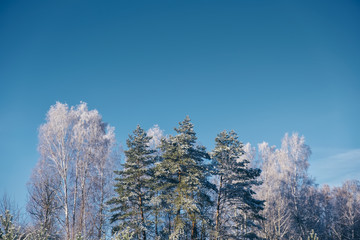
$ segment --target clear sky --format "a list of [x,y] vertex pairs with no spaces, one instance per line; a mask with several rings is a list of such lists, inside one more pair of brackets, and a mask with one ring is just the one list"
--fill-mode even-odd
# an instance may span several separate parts
[[173,127],[187,115],[191,117],[200,142],[212,150],[215,135],[225,129],[233,129],[238,132],[242,141],[255,144],[265,141],[278,146],[284,133],[296,131],[305,136],[313,152],[310,161],[310,173],[321,183],[339,184],[345,178],[360,178],[360,1],[270,1],[252,0],[234,1],[190,0],[143,1],[43,0],[2,0],[0,4],[0,195],[6,191],[23,207],[26,197],[26,183],[37,160],[38,127],[45,121],[45,115],[51,105],[58,101],[74,105],[82,101],[87,102],[90,109],[97,109],[105,121],[116,128],[117,140],[123,144],[128,135],[139,123],[146,129],[157,123],[167,134],[173,134]]

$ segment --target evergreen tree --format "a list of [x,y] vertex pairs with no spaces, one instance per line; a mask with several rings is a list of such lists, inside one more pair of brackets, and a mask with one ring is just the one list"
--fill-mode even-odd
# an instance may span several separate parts
[[159,180],[159,186],[162,191],[162,198],[167,204],[169,211],[167,212],[168,218],[168,232],[170,235],[170,239],[181,239],[189,237],[196,240],[199,236],[199,226],[203,224],[207,219],[204,211],[211,202],[209,191],[216,188],[208,181],[209,170],[205,160],[210,158],[203,146],[196,146],[197,137],[189,117],[187,116],[184,121],[179,123],[179,127],[175,129],[177,136],[169,136],[168,140],[163,141],[162,148],[163,153],[162,160],[158,165],[156,169],[156,174]]
[[111,240],[132,240],[134,236],[134,232],[131,232],[130,228],[128,227],[124,229],[115,233],[113,237],[112,236]]
[[27,234],[25,239],[28,240],[43,240],[56,239],[55,237],[51,237],[48,230],[41,224],[39,225],[41,226],[37,226],[37,228],[33,230],[28,233]]
[[20,228],[16,227],[14,223],[13,222],[13,217],[8,210],[6,210],[4,215],[1,215],[0,218],[0,239],[5,240],[15,240],[20,238]]
[[[155,239],[164,239],[168,238],[168,234],[166,233],[165,222],[166,214],[167,212],[163,210],[168,208],[167,207],[166,203],[161,196],[162,194],[161,187],[159,187],[161,184],[158,178],[154,174],[154,179],[151,186],[152,190],[152,195],[150,203],[151,205],[151,214],[153,218]],[[163,134],[163,130],[160,129],[158,125],[155,125],[147,131],[147,135],[152,138],[149,142],[150,149],[154,150],[154,166],[160,163],[162,159],[161,143],[166,138]]]
[[257,221],[264,219],[258,212],[263,209],[264,202],[253,197],[255,193],[251,188],[261,183],[256,180],[260,174],[260,169],[248,168],[249,161],[242,157],[244,153],[243,149],[243,145],[238,139],[237,134],[233,131],[229,132],[223,131],[215,138],[216,145],[212,155],[218,178],[218,186],[216,203],[215,224],[215,231],[214,235],[215,239],[253,239],[257,237],[254,231],[259,227]]
[[310,240],[319,240],[319,238],[318,238],[316,233],[315,233],[313,229],[312,229],[310,233],[310,237],[309,235],[307,239]]
[[128,227],[130,228],[139,239],[145,240],[147,237],[147,231],[150,227],[150,220],[147,215],[150,210],[151,186],[152,180],[153,182],[151,168],[154,161],[154,150],[149,149],[149,142],[151,138],[147,136],[146,132],[139,126],[137,127],[127,141],[128,150],[124,152],[126,157],[122,170],[114,172],[119,176],[115,180],[117,181],[115,188],[118,196],[110,200],[109,204],[115,206],[112,210],[113,214],[111,218],[111,222],[120,222],[117,226],[113,228],[113,232],[122,231]]

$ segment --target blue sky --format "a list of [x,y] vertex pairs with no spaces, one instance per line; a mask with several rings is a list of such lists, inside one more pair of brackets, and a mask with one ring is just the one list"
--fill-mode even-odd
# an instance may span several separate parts
[[359,177],[360,167],[360,5],[359,1],[177,1],[28,1],[0,1],[0,194],[6,192],[11,195],[23,206],[26,198],[26,183],[37,160],[38,127],[45,121],[45,115],[50,106],[59,101],[74,105],[82,101],[87,102],[90,109],[98,109],[106,122],[115,127],[118,141],[124,144],[128,134],[140,123],[146,129],[157,123],[168,134],[173,133],[173,127],[187,115],[191,117],[200,142],[212,150],[215,135],[225,129],[233,129],[238,132],[242,141],[255,144],[266,141],[277,146],[285,133],[296,131],[305,136],[313,152],[310,161],[310,173],[316,177],[319,183],[339,184],[345,178]]

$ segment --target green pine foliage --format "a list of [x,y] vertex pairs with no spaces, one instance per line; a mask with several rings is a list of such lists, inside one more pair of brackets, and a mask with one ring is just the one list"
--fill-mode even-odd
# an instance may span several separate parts
[[[238,139],[236,132],[223,132],[218,135],[212,161],[204,146],[198,145],[195,130],[188,116],[175,129],[176,135],[163,139],[160,152],[156,153],[149,148],[150,137],[138,126],[127,142],[128,149],[125,153],[126,159],[122,170],[116,172],[117,176],[115,188],[118,196],[112,199],[109,203],[113,205],[111,222],[116,224],[112,231],[118,234],[129,230],[133,239],[207,239],[211,238],[222,239],[257,238],[255,231],[258,227],[257,222],[263,219],[259,213],[263,208],[263,202],[254,198],[252,187],[260,183],[256,180],[261,170],[249,168],[247,160],[241,158],[244,153],[242,144]],[[209,181],[215,176],[219,177],[220,182],[217,186]]]
[[[125,161],[112,183],[113,161],[102,161],[108,158],[117,157],[108,155],[110,148],[103,147],[94,155],[83,147],[84,139],[68,139],[72,131],[62,131],[63,127],[57,128],[59,118],[67,130],[77,118],[73,108],[69,111],[66,105],[57,104],[58,108],[52,108],[54,121],[42,132],[45,137],[40,143],[50,141],[60,133],[62,140],[70,140],[65,144],[57,140],[49,145],[43,145],[42,151],[48,159],[48,153],[58,160],[52,160],[51,164],[41,161],[42,166],[35,173],[28,212],[35,216],[33,223],[26,228],[21,228],[7,209],[13,210],[5,197],[0,205],[3,214],[0,218],[0,240],[100,239],[123,240],[166,240],[170,239],[189,240],[282,239],[360,239],[360,182],[356,180],[347,181],[340,187],[331,187],[327,185],[318,188],[307,174],[310,149],[305,143],[304,138],[294,134],[290,137],[286,134],[279,150],[265,142],[258,146],[258,156],[250,144],[243,146],[234,131],[222,131],[215,139],[215,147],[210,155],[204,147],[198,144],[194,127],[188,116],[175,129],[175,134],[164,137],[162,131],[156,125],[146,133],[139,125],[128,138]],[[96,144],[108,144],[113,135],[95,134],[93,139]],[[91,159],[87,168],[77,164],[83,157]],[[77,185],[80,177],[83,181],[84,191],[79,195]],[[261,178],[264,183],[260,186],[260,169],[249,167],[255,164],[263,169]],[[81,146],[81,150],[72,149],[75,142]],[[82,216],[76,208],[80,205],[84,207],[81,211],[86,217]],[[55,199],[56,204],[48,204],[48,197]],[[107,188],[114,184],[115,195]],[[85,128],[80,133],[87,135],[90,128]],[[85,233],[79,232],[78,219]],[[53,171],[55,166],[61,166],[54,175]],[[81,196],[86,196],[86,200],[80,204]],[[58,145],[62,145],[60,150],[53,151]],[[108,206],[102,205],[109,197]],[[99,206],[98,210],[93,210],[91,206]],[[264,209],[264,201],[257,198],[267,199]],[[76,152],[76,159],[70,156]],[[83,225],[81,219],[88,219]],[[97,141],[98,137],[107,141]],[[111,217],[107,214],[111,208]],[[251,165],[247,157],[253,161]]]
[[155,172],[159,182],[159,187],[162,193],[162,199],[168,207],[167,233],[170,239],[197,239],[201,233],[201,227],[207,219],[204,213],[207,205],[211,204],[211,199],[208,192],[214,187],[209,183],[208,178],[209,172],[206,160],[210,159],[205,147],[196,145],[197,138],[189,117],[186,117],[184,121],[179,123],[179,127],[175,129],[177,135],[171,136],[165,141],[163,141],[162,148],[163,153],[162,160],[157,166]]
[[134,237],[134,232],[131,231],[130,227],[126,227],[126,228],[122,230],[115,233],[111,239],[112,240],[132,240]]
[[47,229],[44,226],[40,225],[39,228],[36,229],[28,233],[25,239],[26,240],[46,240],[53,239],[55,238],[51,238],[49,233]]
[[109,204],[113,206],[112,213],[111,222],[118,224],[113,228],[113,232],[123,231],[125,229],[129,228],[133,230],[135,235],[145,240],[152,225],[151,221],[148,217],[150,210],[150,200],[152,196],[151,185],[152,187],[153,175],[151,169],[154,162],[154,150],[149,149],[149,142],[151,138],[147,136],[146,132],[139,126],[137,126],[132,135],[130,135],[127,141],[128,150],[125,153],[126,159],[123,165],[123,169],[115,172],[117,175],[115,188],[117,196],[109,201]]
[[260,183],[257,179],[261,173],[260,169],[248,168],[249,161],[243,158],[244,153],[242,144],[238,139],[238,135],[233,131],[229,132],[223,131],[215,139],[216,145],[213,151],[212,156],[214,162],[216,174],[218,178],[218,187],[216,203],[215,224],[214,239],[257,239],[255,232],[259,227],[257,222],[264,219],[260,213],[264,206],[264,202],[254,198],[255,192],[251,189]]
[[308,236],[308,240],[319,240],[319,237],[318,239],[317,235],[313,229],[312,229],[310,233],[310,236]]
[[20,228],[16,227],[14,223],[13,222],[13,217],[8,210],[6,210],[4,215],[1,215],[0,218],[0,239],[3,240],[15,240],[20,238]]

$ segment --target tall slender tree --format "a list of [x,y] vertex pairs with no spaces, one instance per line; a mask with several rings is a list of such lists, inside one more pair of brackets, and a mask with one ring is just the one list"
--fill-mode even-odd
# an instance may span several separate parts
[[[98,111],[94,110],[89,111],[86,103],[82,103],[75,107],[69,108],[67,104],[57,103],[47,112],[46,124],[41,125],[39,132],[39,141],[40,163],[38,166],[46,165],[47,172],[52,174],[47,174],[52,180],[48,182],[56,182],[57,187],[51,189],[47,188],[38,188],[36,189],[46,191],[50,190],[55,192],[56,200],[62,211],[57,213],[58,226],[60,226],[65,239],[75,239],[76,236],[81,236],[87,239],[99,239],[99,232],[92,218],[95,213],[103,210],[104,203],[108,200],[104,197],[101,201],[93,201],[100,192],[92,190],[96,186],[101,185],[100,181],[107,185],[111,184],[112,175],[106,169],[111,166],[111,160],[110,155],[114,140],[113,128],[104,123]],[[107,191],[110,189],[103,186],[102,191]],[[101,237],[103,237],[106,231],[101,230]],[[38,183],[30,181],[30,186]],[[37,194],[38,198],[44,196],[44,194]],[[34,203],[41,199],[32,199]],[[36,179],[46,180],[46,177]],[[101,165],[104,168],[97,168]],[[100,218],[104,219],[103,214]]]
[[313,227],[309,224],[311,216],[313,202],[310,201],[311,191],[313,184],[313,179],[309,176],[307,171],[309,166],[308,159],[311,153],[309,146],[305,144],[305,138],[295,133],[290,136],[287,134],[283,137],[281,148],[269,147],[267,143],[263,143],[259,145],[261,162],[263,173],[261,177],[264,183],[258,190],[259,196],[266,200],[266,205],[263,213],[267,220],[263,222],[264,237],[271,239],[282,239],[280,238],[295,239],[306,238]]
[[117,224],[117,226],[113,228],[113,232],[122,231],[128,227],[134,231],[136,236],[140,239],[146,240],[149,235],[151,226],[149,217],[150,209],[150,200],[152,195],[151,186],[153,179],[152,169],[154,161],[154,150],[150,149],[149,144],[151,137],[147,136],[146,132],[139,126],[137,126],[132,135],[130,135],[127,141],[128,150],[125,151],[126,158],[122,170],[116,171],[117,176],[115,188],[118,196],[113,198],[109,203],[115,207],[112,210],[113,214],[110,221]]
[[334,207],[333,212],[333,223],[332,230],[336,239],[360,239],[360,181],[356,180],[349,181],[343,183],[342,187],[335,187],[333,190],[333,201]]
[[200,224],[206,217],[204,213],[205,205],[210,203],[209,191],[214,187],[208,182],[208,167],[205,161],[209,156],[204,147],[196,144],[197,137],[189,117],[187,116],[184,121],[180,122],[178,128],[174,128],[178,135],[169,137],[162,145],[163,154],[161,163],[156,167],[156,174],[160,180],[162,193],[162,197],[169,207],[168,216],[168,231],[170,235],[170,239],[181,239],[186,238],[197,239],[199,235],[199,228]]
[[212,154],[218,179],[218,185],[216,201],[215,226],[214,239],[252,239],[257,238],[256,231],[259,227],[258,222],[263,219],[259,212],[263,209],[264,201],[256,199],[254,195],[253,187],[261,184],[257,179],[260,175],[260,169],[249,168],[249,160],[243,158],[244,153],[243,149],[243,145],[238,139],[237,134],[233,131],[229,132],[223,131],[215,139],[216,145]]
[[[163,210],[166,209],[166,204],[161,197],[162,194],[159,180],[156,176],[154,172],[155,168],[153,168],[153,179],[151,189],[152,187],[152,194],[150,204],[151,202],[151,207],[154,225],[154,231],[155,239],[164,239],[167,234],[166,234],[164,230],[165,226],[164,226],[166,214],[166,211]],[[150,149],[154,150],[154,166],[160,163],[162,158],[161,143],[165,138],[164,133],[163,135],[163,130],[160,129],[158,125],[155,125],[147,131],[147,135],[151,138],[149,144]]]
[[61,212],[61,205],[57,199],[56,195],[59,191],[59,184],[60,182],[58,177],[54,176],[50,170],[48,163],[44,159],[41,161],[39,161],[37,165],[33,171],[32,175],[28,183],[28,193],[29,197],[26,208],[32,219],[34,224],[34,228],[38,231],[41,231],[41,229],[45,229],[49,237],[54,238],[59,238],[59,227],[57,223],[58,217]]

